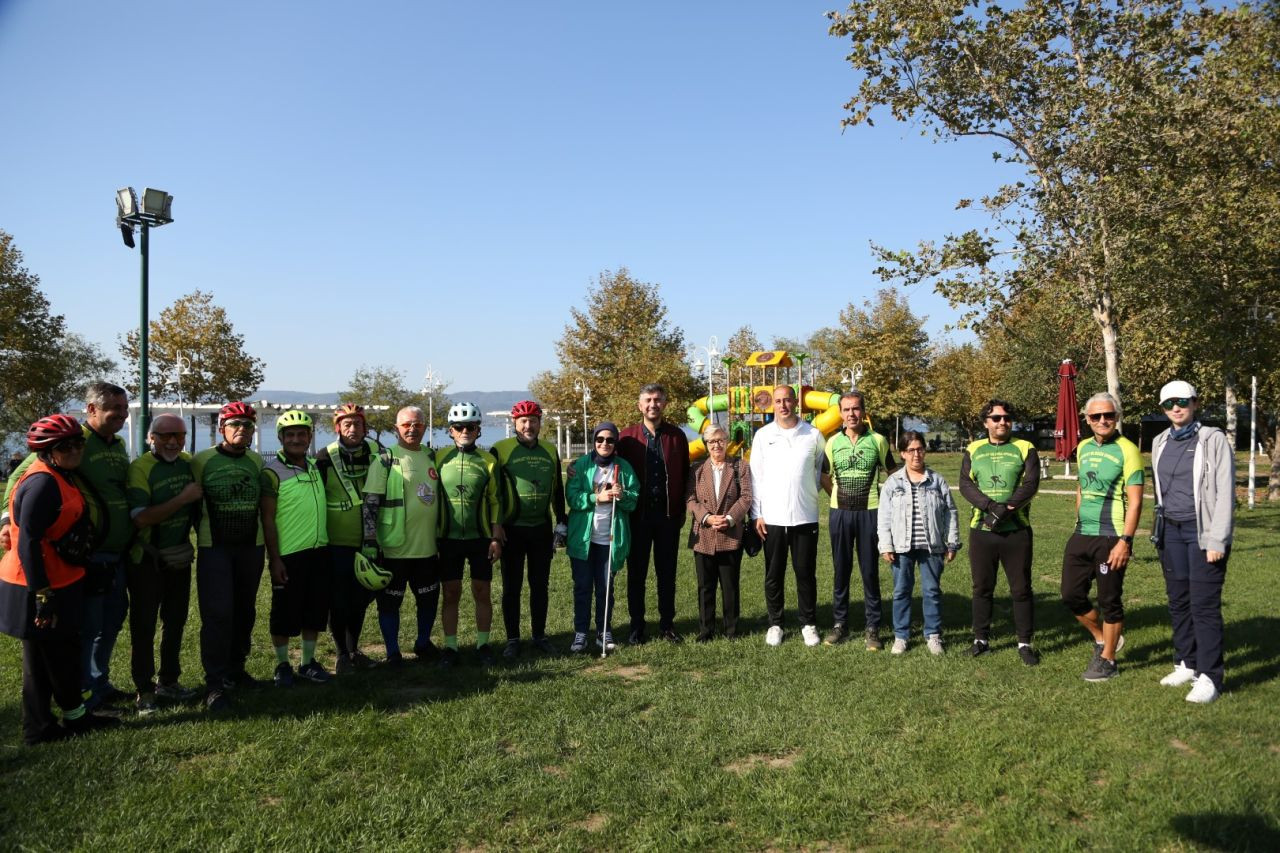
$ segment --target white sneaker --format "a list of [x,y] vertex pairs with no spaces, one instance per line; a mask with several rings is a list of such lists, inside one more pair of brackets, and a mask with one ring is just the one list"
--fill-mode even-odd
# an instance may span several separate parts
[[783,639],[783,629],[779,626],[771,626],[767,631],[765,640],[766,645],[775,647],[780,645]]
[[1161,678],[1159,683],[1164,686],[1182,686],[1196,680],[1195,672],[1192,668],[1188,667],[1182,662],[1178,662],[1175,666],[1172,672]]
[[602,636],[597,634],[595,640],[595,647],[598,649],[602,648],[607,652],[615,651],[617,648],[611,632],[607,632]]
[[587,635],[584,631],[583,633],[575,633],[574,638],[570,647],[570,651],[576,654],[585,652],[587,647]]
[[891,654],[898,655],[904,654],[907,649],[908,645],[907,639],[896,638],[895,639],[891,648]]
[[1207,674],[1200,674],[1195,680],[1193,687],[1186,697],[1186,701],[1201,704],[1207,704],[1216,700],[1219,695],[1217,688]]
[[930,634],[927,639],[927,648],[931,655],[939,656],[943,654],[944,650],[940,634]]
[[802,636],[805,645],[809,647],[817,646],[820,642],[820,638],[815,625],[806,625],[802,627]]

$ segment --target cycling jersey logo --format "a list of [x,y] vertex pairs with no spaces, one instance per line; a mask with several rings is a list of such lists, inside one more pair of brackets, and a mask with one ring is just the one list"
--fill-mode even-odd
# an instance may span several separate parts
[[[423,504],[429,506],[433,504],[435,499],[435,492],[431,485],[425,482],[417,485],[416,494]],[[433,468],[431,472],[433,476],[435,472]]]
[[469,484],[461,483],[456,486],[456,491],[458,498],[464,501],[468,499],[471,491]]
[[1007,486],[1002,476],[996,472],[990,475],[991,486],[994,488],[1003,488]]
[[1085,472],[1086,481],[1085,486],[1088,491],[1104,491],[1103,485],[1098,478],[1097,473],[1094,471],[1090,470]]

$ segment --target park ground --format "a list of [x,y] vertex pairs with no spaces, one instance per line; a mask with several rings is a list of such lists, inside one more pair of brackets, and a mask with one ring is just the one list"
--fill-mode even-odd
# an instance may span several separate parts
[[[860,642],[806,649],[800,640],[788,582],[787,640],[776,650],[763,644],[762,558],[744,560],[742,610],[749,635],[738,640],[622,648],[604,662],[593,656],[524,657],[517,665],[465,666],[446,674],[425,663],[346,676],[329,685],[249,692],[233,716],[211,719],[197,706],[172,708],[95,737],[33,749],[20,746],[19,644],[0,637],[0,847],[6,849],[686,849],[1280,849],[1280,618],[1274,586],[1280,546],[1280,507],[1240,508],[1225,594],[1227,684],[1221,700],[1203,708],[1184,702],[1185,689],[1157,685],[1172,663],[1163,581],[1153,549],[1141,535],[1126,582],[1127,638],[1118,679],[1098,685],[1080,679],[1092,649],[1057,597],[1061,553],[1075,516],[1070,481],[1047,481],[1034,505],[1037,643],[1044,663],[1028,669],[1016,655],[1006,584],[997,589],[992,655],[968,659],[970,583],[964,552],[943,574],[946,656],[931,658],[916,635],[904,656],[865,652]],[[571,636],[571,589],[567,559],[560,553],[553,568],[550,632],[566,650]],[[695,633],[694,573],[686,550],[679,574],[678,627],[687,637]],[[269,588],[264,584],[250,670],[266,679],[274,664],[265,628]],[[831,571],[824,532],[819,567],[820,629],[830,627]],[[185,683],[200,681],[193,605],[184,657]],[[127,630],[114,657],[115,682],[128,684]],[[939,454],[929,461],[955,484],[958,454]],[[370,655],[380,656],[380,640],[372,614],[364,632]],[[470,606],[464,596],[462,642],[472,640]],[[860,630],[861,587],[855,583],[851,611]],[[404,642],[411,644],[412,604],[406,604]],[[321,657],[332,668],[332,645],[323,641]]]

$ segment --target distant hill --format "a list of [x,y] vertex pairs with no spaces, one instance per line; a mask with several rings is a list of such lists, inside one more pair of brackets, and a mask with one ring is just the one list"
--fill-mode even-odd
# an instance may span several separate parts
[[[502,410],[509,410],[514,403],[529,396],[529,391],[513,390],[511,391],[461,391],[447,393],[451,400],[472,402],[484,412]],[[336,404],[339,399],[339,392],[315,393],[264,388],[254,392],[251,401],[267,400],[273,402],[291,404]]]

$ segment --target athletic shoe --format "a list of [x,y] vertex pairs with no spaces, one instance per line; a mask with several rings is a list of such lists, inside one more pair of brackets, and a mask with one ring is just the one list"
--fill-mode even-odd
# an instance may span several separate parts
[[637,646],[645,644],[648,640],[647,636],[643,630],[638,628],[631,631],[628,638],[628,645]]
[[823,640],[823,644],[829,646],[834,646],[843,643],[846,638],[846,629],[845,625],[837,623],[827,634]]
[[1172,672],[1160,679],[1160,684],[1166,686],[1181,686],[1197,680],[1196,674],[1194,670],[1183,663],[1179,662],[1175,666]]
[[865,647],[867,651],[879,651],[884,648],[883,643],[880,639],[878,633],[878,627],[868,627],[864,633]]
[[1101,682],[1110,680],[1118,674],[1118,665],[1113,661],[1107,660],[1099,655],[1093,658],[1082,676],[1084,680],[1090,682]]
[[193,688],[185,687],[178,683],[170,684],[156,684],[155,693],[156,699],[171,702],[189,702],[196,698],[198,691]]
[[[1125,638],[1122,633],[1118,638],[1114,653],[1118,654],[1125,645]],[[1105,644],[1095,642],[1094,645],[1095,649],[1094,654],[1095,657],[1100,657]]]
[[990,652],[990,647],[987,642],[975,639],[971,646],[966,651],[967,655],[975,658]]
[[1040,662],[1040,655],[1029,645],[1018,645],[1018,653],[1025,665],[1030,666],[1037,666]]
[[136,711],[139,716],[150,716],[158,711],[155,693],[151,692],[143,693],[139,692],[137,695],[135,702]]
[[460,655],[458,650],[450,647],[445,647],[440,653],[438,662],[438,666],[442,669],[451,669],[457,666]]
[[595,648],[599,649],[602,648],[607,652],[611,652],[616,650],[617,646],[610,631],[606,632],[602,636],[598,634],[595,638]]
[[243,669],[231,674],[224,678],[224,687],[228,689],[255,689],[263,686],[263,682],[255,678]]
[[587,648],[588,641],[586,632],[576,632],[570,647],[570,653],[579,654],[585,652]]
[[1207,674],[1200,674],[1195,680],[1192,688],[1186,697],[1187,702],[1199,704],[1207,704],[1217,700],[1219,692],[1213,682]]
[[544,654],[549,655],[553,655],[557,654],[557,649],[546,636],[534,637],[532,640],[532,646]]
[[75,720],[68,720],[64,718],[64,724],[72,736],[80,736],[100,730],[113,728],[121,725],[121,720],[116,717],[91,712],[87,712]]
[[297,671],[298,676],[310,682],[319,684],[328,683],[332,678],[331,674],[317,661],[314,660],[301,666]]
[[46,743],[50,743],[64,740],[72,736],[70,730],[57,723],[48,724],[34,739],[25,740],[26,746],[35,746]]
[[349,660],[354,666],[360,669],[373,669],[379,664],[361,651],[354,651],[349,656]]
[[894,641],[891,648],[891,654],[898,655],[904,654],[908,647],[908,642],[906,639],[895,637]]
[[492,648],[488,643],[476,646],[476,654],[479,664],[483,666],[489,666],[493,664],[495,660]]
[[695,638],[695,642],[702,644],[709,642],[713,639],[713,633],[709,632],[699,632]]
[[771,626],[767,631],[765,640],[766,645],[774,647],[778,646],[782,643],[784,634],[783,629],[779,626]]
[[513,638],[506,641],[503,652],[503,658],[509,661],[513,661],[520,656],[520,643],[518,639]]
[[105,687],[95,690],[95,696],[99,704],[104,705],[109,705],[124,702],[133,698],[133,695],[121,690],[113,685],[108,683]]
[[282,661],[276,667],[274,673],[274,683],[277,688],[289,688],[294,686],[294,670],[288,662]]
[[820,641],[819,635],[816,626],[812,625],[806,625],[802,627],[802,636],[804,643],[807,647],[813,647],[818,645]]
[[226,692],[220,689],[209,690],[205,698],[205,703],[207,711],[217,714],[229,711],[231,708],[231,702],[229,697]]
[[944,654],[942,639],[940,634],[932,634],[927,637],[927,646],[929,653],[935,656],[940,656]]
[[413,650],[415,657],[420,661],[434,660],[440,656],[440,650],[430,639],[420,643],[415,643]]
[[671,643],[679,643],[683,642],[683,637],[672,628],[667,628],[662,631],[661,635],[663,639]]
[[336,661],[335,668],[335,674],[340,675],[347,675],[354,671],[355,667],[349,655],[343,654],[339,654]]
[[405,659],[403,655],[399,653],[395,653],[393,654],[388,654],[384,662],[384,665],[392,669],[397,669],[402,668],[405,664]]

